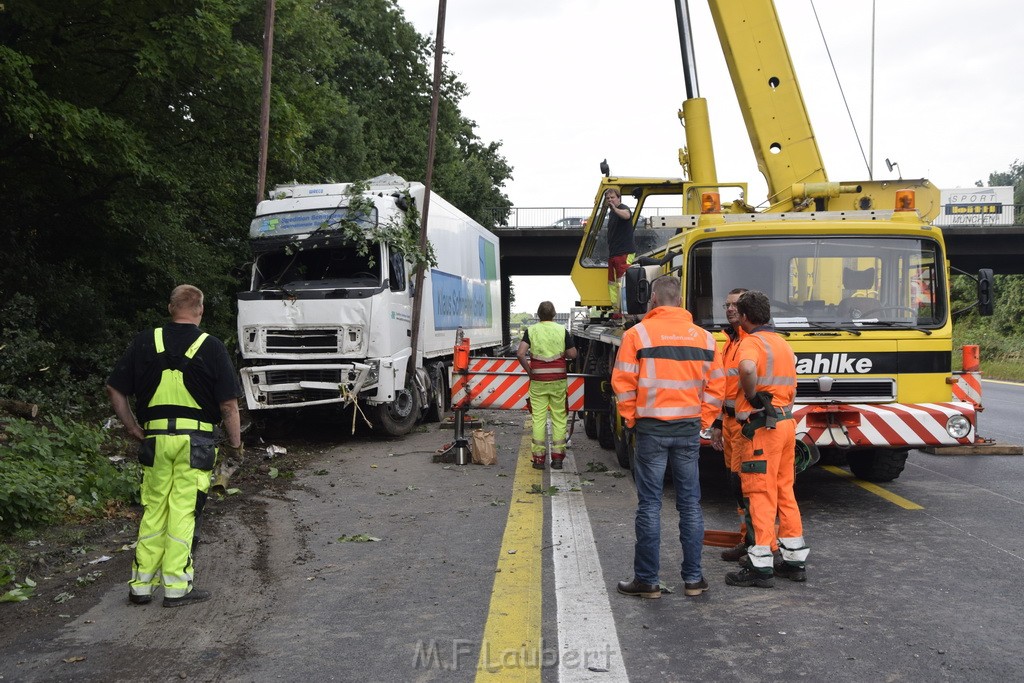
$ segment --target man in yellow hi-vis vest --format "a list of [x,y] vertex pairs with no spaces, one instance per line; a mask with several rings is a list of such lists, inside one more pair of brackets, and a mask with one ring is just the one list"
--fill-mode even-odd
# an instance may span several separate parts
[[544,301],[539,306],[537,316],[540,322],[525,330],[517,351],[517,358],[530,377],[530,400],[533,422],[531,447],[533,468],[543,469],[546,461],[546,433],[547,411],[551,411],[552,425],[552,469],[562,469],[566,445],[567,417],[566,397],[567,389],[567,360],[576,359],[577,352],[571,337],[565,327],[554,322],[555,308],[551,301]]
[[[216,457],[213,435],[214,424],[223,421],[230,449],[239,453],[242,448],[237,400],[241,393],[235,369],[222,341],[198,329],[204,312],[202,291],[192,285],[180,285],[172,291],[168,308],[172,323],[137,335],[107,380],[107,392],[115,412],[131,436],[140,441],[139,458],[144,470],[141,492],[143,509],[129,594],[131,604],[149,604],[156,588],[162,583],[164,591],[163,607],[177,607],[207,600],[211,593],[193,587],[192,545],[197,511],[201,510],[209,490]],[[127,398],[133,395],[137,398],[134,414]]]

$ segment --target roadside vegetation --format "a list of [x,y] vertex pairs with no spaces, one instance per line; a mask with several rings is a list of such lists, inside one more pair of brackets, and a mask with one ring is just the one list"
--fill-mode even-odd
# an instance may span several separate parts
[[[31,593],[24,571],[45,572],[45,535],[63,544],[79,544],[87,524],[133,514],[139,476],[130,444],[101,427],[110,413],[102,385],[114,362],[138,330],[165,321],[167,295],[176,284],[193,283],[206,293],[204,328],[234,346],[234,294],[243,286],[238,274],[249,257],[246,242],[255,201],[264,13],[262,4],[209,0],[201,4],[101,0],[97,3],[0,3],[0,184],[5,220],[0,242],[0,398],[37,405],[40,417],[32,421],[0,418],[0,595]],[[417,33],[393,0],[328,0],[277,4],[267,187],[290,182],[355,181],[386,173],[424,180],[433,68],[433,40]],[[433,188],[482,223],[510,204],[502,189],[512,172],[498,142],[483,141],[459,107],[468,87],[448,70],[443,72]]]
[[[32,592],[25,571],[46,565],[41,553],[20,551],[45,533],[72,545],[82,540],[90,523],[131,517],[140,475],[130,443],[101,426],[110,413],[103,390],[104,378],[135,332],[165,320],[167,295],[176,284],[194,283],[207,293],[204,328],[234,344],[234,294],[242,286],[236,274],[249,257],[245,244],[254,203],[262,60],[263,4],[207,0],[198,12],[193,3],[99,0],[95,3],[0,3],[0,185],[5,217],[0,245],[0,398],[38,405],[37,420],[0,418],[0,598],[16,599]],[[424,179],[433,59],[431,40],[415,32],[393,0],[326,0],[277,4],[268,186],[291,181],[346,181],[393,172],[413,181]],[[513,173],[497,142],[482,141],[459,107],[468,87],[447,70],[443,78],[434,189],[485,225],[510,204],[502,189]],[[982,319],[969,312],[956,322],[955,344],[980,343],[985,377],[1024,381],[1024,276],[997,276],[997,316]],[[991,174],[989,185],[1015,185],[1017,204],[1024,204],[1024,167],[1016,162],[1008,172]],[[956,279],[954,311],[973,299],[973,282],[962,276]]]

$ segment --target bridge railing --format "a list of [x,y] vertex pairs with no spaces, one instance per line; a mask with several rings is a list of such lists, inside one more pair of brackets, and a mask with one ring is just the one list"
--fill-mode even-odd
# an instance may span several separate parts
[[491,225],[496,227],[519,228],[580,228],[583,220],[589,217],[592,207],[511,207],[507,208],[491,208],[485,209],[491,217]]
[[[490,218],[490,227],[527,229],[534,228],[581,228],[583,221],[589,218],[592,207],[493,207],[483,209]],[[1002,213],[957,215],[947,211],[947,206],[942,206],[934,224],[942,227],[999,226],[1024,226],[1024,205],[1003,205]],[[641,215],[666,214],[679,213],[675,208],[651,207],[645,206]]]

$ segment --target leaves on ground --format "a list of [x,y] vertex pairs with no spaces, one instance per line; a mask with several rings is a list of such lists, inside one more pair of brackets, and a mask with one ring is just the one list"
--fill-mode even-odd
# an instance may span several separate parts
[[556,486],[551,486],[545,489],[541,484],[532,484],[528,493],[533,494],[545,495],[550,496],[555,495],[559,492],[559,488]]
[[587,463],[587,472],[607,472],[609,469],[607,465],[601,462],[597,461],[591,461]]
[[380,538],[371,536],[364,534],[356,534],[354,535],[342,535],[336,540],[339,542],[377,542],[381,540]]
[[25,601],[34,595],[36,584],[31,578],[26,577],[23,583],[15,583],[15,587],[0,596],[0,603],[5,602],[18,602]]

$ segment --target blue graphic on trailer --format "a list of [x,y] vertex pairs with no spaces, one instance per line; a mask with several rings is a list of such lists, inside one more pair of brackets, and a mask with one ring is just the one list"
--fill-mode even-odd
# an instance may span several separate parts
[[437,330],[454,330],[461,326],[465,329],[476,328],[488,328],[492,325],[489,302],[489,288],[486,282],[468,279],[446,273],[436,269],[431,270],[435,324]]
[[481,279],[472,279],[451,274],[435,269],[431,270],[435,324],[437,330],[454,330],[461,326],[465,329],[478,328],[490,328],[493,324],[491,300],[491,283],[498,279],[496,246],[482,238],[478,238],[479,264]]

